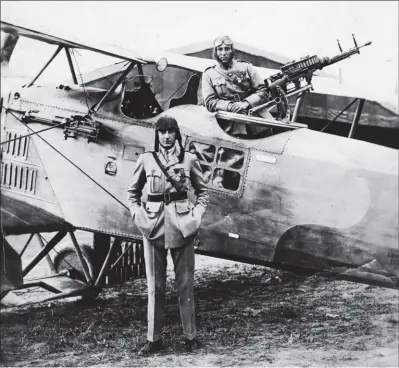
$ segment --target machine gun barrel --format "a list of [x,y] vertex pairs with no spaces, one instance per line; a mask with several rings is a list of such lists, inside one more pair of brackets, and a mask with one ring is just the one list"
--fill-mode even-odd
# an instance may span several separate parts
[[[350,57],[355,54],[360,54],[360,48],[371,45],[372,42],[370,41],[360,46],[359,47],[353,34],[354,47],[348,50],[343,52],[340,43],[338,42],[340,53],[332,58],[324,57],[320,57],[316,55],[311,56],[307,56],[297,61],[293,61],[282,66],[281,71],[264,80],[270,95],[268,102],[249,110],[250,116],[260,110],[276,105],[283,111],[289,111],[289,104],[287,98],[299,94],[294,112],[297,112],[303,99],[303,93],[313,89],[311,83],[313,75],[316,71]],[[281,105],[282,100],[286,106],[285,108]],[[307,83],[301,83],[305,81]]]
[[360,48],[371,45],[372,42],[370,41],[363,45],[355,47],[345,52],[343,52],[331,58],[326,65],[331,65],[335,63],[343,60],[355,54],[360,54]]
[[353,34],[353,36],[355,47],[339,54],[331,58],[325,57],[321,58],[316,55],[304,57],[298,61],[295,61],[288,63],[281,67],[281,71],[269,77],[272,83],[267,85],[271,89],[277,85],[281,85],[289,82],[298,80],[301,78],[306,78],[309,83],[315,70],[320,70],[326,66],[339,62],[355,54],[360,54],[360,48],[371,45],[371,41],[359,46],[357,44]]

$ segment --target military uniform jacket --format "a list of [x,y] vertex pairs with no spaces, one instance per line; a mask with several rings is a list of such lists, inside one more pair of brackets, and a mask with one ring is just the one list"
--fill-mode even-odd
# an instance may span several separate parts
[[[156,162],[151,152],[146,152],[140,156],[135,167],[131,184],[128,190],[128,198],[130,210],[136,225],[141,232],[153,245],[168,248],[175,248],[189,244],[198,232],[202,217],[205,212],[209,199],[209,195],[203,178],[203,174],[197,156],[185,151],[184,161],[179,164],[177,156],[165,166],[169,174],[180,184],[183,191],[188,190],[190,186],[194,187],[196,198],[195,205],[187,199],[168,202],[141,202],[143,190],[152,195],[176,192],[175,187],[170,183]],[[161,153],[157,152],[159,158]]]
[[230,102],[238,101],[247,101],[251,107],[254,107],[267,102],[267,91],[263,81],[252,64],[245,61],[233,59],[230,69],[225,70],[221,65],[217,64],[206,69],[203,74],[202,81],[202,92],[205,105],[209,111],[213,112],[221,110],[226,111]]

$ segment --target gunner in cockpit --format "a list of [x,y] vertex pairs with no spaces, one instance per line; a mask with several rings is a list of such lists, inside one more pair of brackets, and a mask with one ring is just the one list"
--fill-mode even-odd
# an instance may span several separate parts
[[[246,61],[234,59],[234,46],[232,40],[227,36],[223,36],[215,39],[214,43],[213,54],[214,58],[218,61],[218,64],[208,68],[204,71],[202,79],[202,92],[205,104],[208,110],[212,112],[219,111],[226,111],[236,113],[247,113],[250,108],[266,103],[268,100],[268,94],[264,82],[261,78],[252,64]],[[231,123],[224,129],[229,133],[233,135],[244,136],[248,134],[255,135],[265,130],[263,127],[241,123]],[[269,112],[260,113],[262,117],[272,118]]]

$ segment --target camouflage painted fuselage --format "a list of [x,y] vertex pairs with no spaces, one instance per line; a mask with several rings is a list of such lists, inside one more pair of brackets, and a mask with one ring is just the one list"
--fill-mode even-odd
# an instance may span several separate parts
[[[180,125],[186,149],[195,151],[202,147],[204,151],[198,154],[203,168],[209,172],[210,204],[203,220],[197,244],[197,252],[219,257],[289,269],[316,271],[328,270],[369,283],[365,274],[372,268],[374,282],[398,287],[398,151],[364,142],[312,131],[305,128],[285,132],[266,138],[255,140],[244,140],[231,137],[221,129],[214,115],[201,106],[185,105],[169,109],[166,113],[176,118]],[[125,117],[120,110],[121,97],[117,95],[91,116],[101,124],[100,141],[88,143],[81,137],[64,139],[63,129],[57,128],[2,146],[2,225],[4,234],[19,234],[73,228],[138,239],[140,234],[134,224],[126,207],[126,191],[139,154],[153,148],[154,138],[153,124],[158,117],[142,120]],[[18,120],[26,111],[37,110],[41,116],[62,117],[87,113],[86,97],[78,86],[68,90],[51,87],[32,88],[15,90],[2,103],[10,109],[1,116],[2,142],[31,132]],[[102,90],[88,89],[89,101],[92,105],[106,93]],[[230,172],[222,187],[214,184],[215,172]],[[222,157],[227,153],[236,153],[240,163],[234,165]],[[30,122],[29,127],[35,131],[46,129],[48,125]],[[357,269],[357,275],[351,274],[351,269]],[[13,101],[15,92],[21,96]]]

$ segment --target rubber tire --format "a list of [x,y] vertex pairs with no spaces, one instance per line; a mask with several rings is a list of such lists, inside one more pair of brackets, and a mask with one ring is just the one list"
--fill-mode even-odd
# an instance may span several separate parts
[[[86,279],[84,275],[83,268],[80,262],[74,246],[70,244],[66,244],[62,246],[57,248],[57,252],[53,258],[53,262],[57,272],[58,273],[65,270],[70,270],[70,277],[73,279],[77,279],[86,283]],[[80,246],[87,265],[88,266],[90,275],[94,282],[97,277],[100,271],[96,265],[94,254],[94,250],[90,246],[86,245],[82,245]],[[77,271],[73,270],[68,264],[63,261],[67,260]]]

